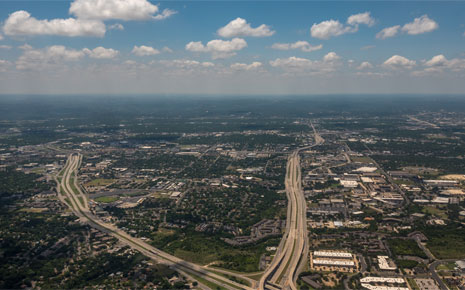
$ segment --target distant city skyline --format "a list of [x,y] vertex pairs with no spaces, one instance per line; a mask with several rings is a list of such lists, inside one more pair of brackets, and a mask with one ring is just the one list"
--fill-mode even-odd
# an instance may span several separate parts
[[241,1],[171,1],[153,2],[145,0],[76,0],[72,1],[0,1],[0,94],[262,94],[354,94],[361,93],[398,94],[402,93],[423,94],[461,94],[465,92],[465,23],[464,19],[465,3],[461,1],[415,2],[387,2]]

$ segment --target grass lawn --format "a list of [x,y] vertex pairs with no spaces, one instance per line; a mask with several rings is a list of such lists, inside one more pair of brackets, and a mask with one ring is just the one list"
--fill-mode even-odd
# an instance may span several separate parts
[[407,278],[407,280],[409,284],[413,290],[418,290],[420,289],[417,284],[413,278]]
[[35,168],[31,170],[31,172],[37,174],[41,174],[45,173],[45,169],[41,168]]
[[23,208],[19,210],[22,212],[35,213],[41,213],[48,210],[48,208]]
[[424,206],[422,210],[422,212],[426,214],[430,214],[434,216],[438,217],[442,219],[446,219],[447,217],[446,211],[441,209],[434,206]]
[[79,201],[82,206],[85,206],[85,202],[82,196],[78,196]]
[[437,267],[438,272],[439,271],[449,271],[454,270],[455,266],[455,263],[453,262],[447,262],[449,263],[441,264]]
[[104,203],[109,203],[114,202],[120,199],[118,196],[101,196],[103,197],[98,197],[94,199],[94,201]]
[[248,277],[257,281],[259,281],[263,275],[264,274],[258,274],[249,276]]
[[416,184],[411,180],[405,179],[395,179],[394,182],[395,183],[399,185],[412,185]]
[[105,179],[99,178],[101,179],[95,179],[85,184],[85,186],[107,186],[115,182],[117,180],[113,179]]
[[249,282],[248,281],[235,276],[234,276],[220,272],[216,271],[210,269],[210,271],[216,274],[224,277],[228,279],[237,283],[242,284],[247,286],[251,286]]
[[225,288],[207,280],[197,275],[193,274],[190,272],[188,272],[188,275],[195,279],[204,285],[214,290],[218,289],[222,290],[223,289],[227,289]]
[[364,156],[350,156],[351,161],[354,162],[368,163],[372,163],[372,162],[371,158]]

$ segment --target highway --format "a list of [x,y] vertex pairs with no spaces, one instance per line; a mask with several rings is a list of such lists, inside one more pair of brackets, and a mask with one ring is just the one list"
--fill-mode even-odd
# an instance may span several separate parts
[[315,141],[313,145],[297,149],[289,156],[286,169],[285,186],[288,202],[286,230],[275,256],[270,265],[266,270],[260,280],[259,285],[259,290],[268,289],[297,289],[295,284],[298,276],[306,262],[308,255],[308,239],[306,217],[306,203],[302,188],[300,159],[299,154],[301,151],[306,150],[323,143],[324,139],[318,134],[312,123],[310,124],[314,132],[314,137]]
[[[198,277],[226,289],[257,289],[255,281],[246,276],[225,270],[209,269],[181,259],[153,247],[140,239],[131,236],[112,224],[105,222],[93,214],[89,209],[87,196],[83,193],[79,185],[77,171],[82,161],[82,154],[70,154],[64,168],[56,177],[58,196],[61,201],[69,206],[76,216],[93,227],[111,235],[117,238],[123,243],[160,263],[167,265],[194,280]],[[264,273],[259,282],[258,289],[297,289],[295,284],[298,276],[307,261],[308,253],[308,240],[306,218],[306,203],[301,184],[300,152],[321,144],[325,141],[317,132],[312,123],[315,141],[313,145],[297,149],[289,156],[286,169],[285,185],[288,202],[286,229],[275,256],[270,265]],[[238,283],[227,278],[222,275],[231,275],[250,282],[251,287]],[[208,288],[199,281],[203,288]]]
[[[212,272],[203,267],[181,259],[157,249],[141,240],[130,235],[113,225],[105,222],[90,212],[88,205],[88,199],[78,186],[77,177],[77,172],[82,160],[82,155],[78,154],[70,154],[66,163],[63,169],[55,179],[58,185],[57,188],[59,199],[70,207],[76,216],[93,227],[111,235],[115,237],[125,244],[160,263],[167,265],[194,280],[199,277],[214,284],[229,290],[240,289],[253,289],[247,286],[228,279],[225,277]],[[221,272],[250,281],[250,279],[241,275],[226,271]],[[204,284],[202,288],[206,288]]]

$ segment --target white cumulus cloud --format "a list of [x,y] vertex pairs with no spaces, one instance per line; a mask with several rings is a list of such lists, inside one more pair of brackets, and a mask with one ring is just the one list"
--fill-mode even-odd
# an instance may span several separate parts
[[276,31],[271,30],[268,25],[263,24],[253,29],[250,24],[244,19],[238,17],[230,22],[225,26],[220,28],[217,32],[219,36],[227,38],[236,37],[248,37],[246,36],[255,37],[265,37],[273,35]]
[[440,66],[445,66],[449,63],[448,62],[447,58],[444,55],[440,54],[442,55],[437,55],[433,57],[429,60],[425,62],[425,66],[433,67]]
[[347,22],[347,26],[337,20],[332,19],[313,24],[310,30],[311,36],[316,38],[323,39],[328,39],[332,37],[339,36],[348,33],[353,33],[357,32],[360,24],[370,26],[374,25],[375,21],[371,16],[369,11],[363,13],[355,14],[348,17]]
[[331,19],[317,24],[316,23],[312,25],[310,32],[311,32],[311,36],[316,38],[323,39],[328,39],[331,37],[338,36],[347,33],[352,32],[356,32],[355,28],[351,26],[344,26],[343,24],[336,20]]
[[16,68],[19,70],[44,70],[48,69],[52,71],[59,68],[64,69],[66,68],[68,63],[76,62],[82,59],[86,56],[96,59],[110,59],[116,57],[119,53],[118,51],[110,48],[98,47],[91,49],[86,48],[78,50],[76,49],[68,48],[62,45],[55,45],[40,49],[36,49],[29,45],[26,44],[19,47],[23,52],[18,58],[16,62]]
[[220,58],[225,58],[233,56],[237,53],[235,52],[241,50],[247,46],[247,42],[243,39],[239,38],[234,38],[231,40],[220,40],[218,39],[209,41],[205,46],[200,41],[196,42],[190,42],[186,45],[185,49],[189,51],[196,52],[208,52],[212,53],[212,57],[215,59]]
[[101,21],[95,20],[86,20],[70,18],[66,19],[39,20],[31,16],[27,11],[21,10],[22,11],[17,11],[9,15],[3,27],[3,32],[7,35],[56,35],[73,37],[80,36],[95,36],[102,37],[106,31],[105,25]]
[[154,48],[149,46],[142,45],[140,46],[134,46],[132,53],[138,56],[146,56],[155,55],[160,53],[160,51]]
[[293,56],[292,57],[281,59],[283,58],[278,58],[270,61],[270,65],[274,67],[293,68],[304,68],[311,67],[314,63],[314,61],[305,58],[301,58]]
[[158,15],[156,15],[159,11],[159,7],[146,0],[76,0],[70,5],[69,13],[81,19],[91,19],[104,20],[115,19],[128,21],[133,20],[161,19],[166,18],[168,14],[172,15],[172,13],[168,11]]
[[29,46],[23,46],[23,53],[16,62],[16,68],[21,70],[24,69],[35,69],[39,70],[48,67],[52,67],[63,64],[65,62],[76,61],[84,57],[85,53],[81,50],[68,49],[64,46],[60,45],[54,45],[41,50],[33,48]]
[[400,29],[400,25],[394,25],[396,26],[388,27],[383,29],[378,33],[376,34],[376,38],[380,39],[384,39],[396,36],[398,33]]
[[312,45],[306,41],[297,41],[294,43],[274,43],[272,46],[273,49],[280,50],[285,50],[298,49],[304,52],[310,52],[322,49],[323,45],[322,44],[313,46],[314,45]]
[[260,62],[253,62],[249,64],[243,63],[234,63],[230,65],[230,68],[234,70],[243,70],[247,71],[256,70],[262,67],[262,63]]
[[375,20],[371,17],[370,12],[363,12],[365,13],[361,13],[349,16],[347,22],[350,25],[364,24],[368,26],[372,26],[375,24]]
[[420,17],[414,19],[412,22],[404,24],[403,26],[397,25],[385,28],[379,32],[375,38],[384,39],[396,36],[400,32],[402,32],[411,35],[416,35],[425,33],[433,31],[438,29],[439,25],[435,21],[431,19],[425,14]]
[[340,59],[340,56],[338,55],[334,52],[330,52],[324,56],[323,59],[326,62],[332,62],[336,61]]
[[373,68],[373,66],[370,62],[366,61],[362,62],[357,68],[359,70],[369,69]]
[[124,26],[123,25],[119,23],[114,23],[116,24],[113,24],[109,26],[108,27],[109,30],[124,30]]
[[173,53],[173,50],[170,48],[166,46],[162,48],[163,52],[169,53]]
[[431,71],[441,71],[444,69],[449,69],[453,71],[458,71],[465,70],[465,59],[462,59],[456,58],[448,60],[443,54],[438,55],[434,56],[429,60],[424,62],[424,66],[425,66]]
[[406,24],[402,27],[402,31],[408,33],[406,34],[414,35],[421,34],[429,32],[436,30],[439,26],[435,21],[431,19],[426,15],[421,15],[423,16],[414,19],[414,21]]
[[85,53],[90,57],[92,58],[99,59],[110,59],[116,57],[119,53],[119,51],[111,48],[106,48],[99,46],[101,47],[97,47],[91,50],[87,48],[84,48],[83,51]]
[[175,69],[179,69],[181,73],[184,72],[196,72],[208,70],[213,67],[215,66],[215,64],[211,62],[200,62],[195,60],[183,59],[177,59],[173,60],[162,60],[159,62],[168,68]]
[[315,73],[326,73],[334,71],[340,64],[339,60],[340,56],[333,52],[330,52],[324,56],[322,60],[312,60],[293,56],[288,58],[278,58],[269,62],[272,67],[278,67],[286,71],[291,72],[298,72],[309,71]]
[[416,63],[414,60],[410,60],[402,56],[398,55],[394,55],[388,59],[383,63],[383,66],[394,69],[397,68],[409,68],[409,69],[416,65]]
[[158,20],[162,20],[167,18],[175,14],[177,14],[177,11],[169,9],[164,9],[161,13],[153,17],[153,19]]

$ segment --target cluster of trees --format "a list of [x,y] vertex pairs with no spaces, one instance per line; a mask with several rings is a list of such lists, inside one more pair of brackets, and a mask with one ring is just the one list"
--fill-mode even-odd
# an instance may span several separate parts
[[448,221],[448,224],[445,226],[424,226],[419,229],[425,234],[428,239],[427,246],[433,254],[439,259],[458,259],[465,258],[465,226],[460,223],[452,221]]
[[[4,171],[0,171],[0,199],[5,200],[10,200],[15,198],[13,197],[22,197],[30,195],[39,192],[47,190],[51,188],[51,184],[43,181],[36,181],[41,175],[30,173],[32,174],[26,174],[22,172],[17,171],[12,168],[8,168]],[[5,202],[1,202],[0,205],[5,205]]]
[[283,136],[267,134],[252,135],[236,134],[230,134],[232,135],[218,136],[220,137],[215,136],[195,137],[183,138],[179,140],[179,144],[206,144],[210,145],[222,143],[226,143],[233,144],[236,149],[241,149],[247,145],[247,148],[252,149],[258,148],[267,145],[284,144],[288,145],[296,141],[294,137]]
[[388,242],[390,248],[395,256],[400,256],[404,255],[413,256],[417,256],[421,258],[427,258],[426,254],[424,252],[413,239],[404,239],[396,238],[394,239],[389,239]]

